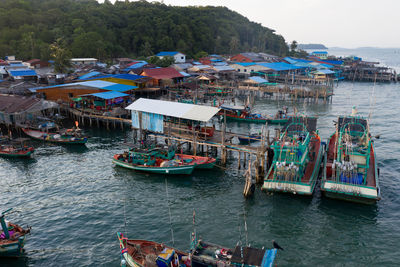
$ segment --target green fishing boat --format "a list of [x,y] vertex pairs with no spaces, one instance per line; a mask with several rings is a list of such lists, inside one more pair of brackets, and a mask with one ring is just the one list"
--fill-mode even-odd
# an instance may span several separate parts
[[336,132],[329,138],[324,164],[323,176],[321,186],[321,190],[326,197],[360,203],[367,204],[372,204],[381,199],[378,178],[378,170],[376,162],[376,156],[370,134],[368,121],[362,117],[356,116],[354,111],[352,116],[339,117],[338,119]]
[[323,149],[321,145],[321,140],[316,129],[317,119],[309,117],[291,117],[284,128],[285,129],[278,140],[270,147],[273,149],[273,155],[269,170],[265,177],[262,189],[266,191],[298,194],[307,195],[312,195],[316,184],[323,155]]
[[170,174],[168,175],[185,174],[190,175],[193,171],[196,166],[195,162],[186,162],[183,160],[172,158],[175,154],[170,150],[166,151],[164,150],[160,150],[156,148],[152,149],[143,149],[135,148],[128,151],[126,151],[122,154],[118,154],[114,155],[113,159],[113,163],[119,166],[126,168],[145,172],[161,174]]
[[259,123],[266,124],[264,123],[275,124],[284,124],[288,122],[290,117],[287,113],[283,110],[278,111],[274,117],[269,116],[265,116],[261,114],[257,113],[251,113],[249,108],[244,107],[240,106],[231,106],[223,105],[219,107],[223,110],[218,113],[221,115],[225,115],[227,120],[232,121],[244,122],[249,123]]

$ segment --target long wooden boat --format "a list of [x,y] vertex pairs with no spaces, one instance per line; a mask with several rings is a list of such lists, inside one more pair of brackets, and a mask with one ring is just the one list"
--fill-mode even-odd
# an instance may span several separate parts
[[154,161],[149,161],[149,164],[145,163],[146,164],[137,164],[133,161],[128,158],[130,157],[125,154],[115,154],[113,158],[113,163],[119,166],[130,169],[138,171],[153,173],[160,174],[170,174],[168,175],[185,174],[190,175],[193,171],[196,166],[196,163],[185,163],[181,161],[171,160],[158,159],[154,159]]
[[274,118],[269,116],[266,117],[258,113],[251,113],[249,108],[238,106],[229,106],[223,105],[219,107],[223,110],[219,112],[219,115],[225,115],[227,120],[234,121],[252,123],[259,123],[266,124],[264,123],[275,124],[284,124],[288,122],[290,117],[282,111],[278,111]]
[[321,190],[326,197],[354,202],[366,204],[372,204],[381,199],[378,177],[378,170],[376,160],[376,155],[369,131],[368,121],[362,117],[354,116],[338,117],[337,130],[329,139],[324,162],[323,176],[321,184]]
[[34,148],[32,147],[24,147],[26,146],[21,147],[17,147],[13,145],[9,144],[1,144],[0,147],[0,156],[4,157],[15,158],[23,158],[30,157],[34,151]]
[[279,139],[272,146],[274,154],[271,166],[264,180],[262,189],[268,191],[280,192],[307,195],[312,195],[315,188],[323,155],[323,149],[321,145],[321,140],[316,129],[317,119],[309,117],[291,117]]
[[272,266],[277,253],[277,249],[272,249],[268,250],[249,247],[243,247],[237,246],[234,250],[202,241],[197,242],[196,247],[192,249],[191,253],[186,253],[171,247],[156,242],[144,240],[127,239],[122,233],[117,233],[122,257],[128,267],[168,267],[172,266],[191,267],[207,267],[228,266],[267,267]]
[[269,249],[269,250],[250,247],[237,246],[233,249],[227,248],[222,246],[199,240],[196,246],[192,252],[192,267],[206,267],[211,266],[215,267],[222,266],[235,266],[239,267],[243,266],[252,267],[263,267],[272,266],[277,253],[277,249]]
[[48,142],[62,144],[84,144],[86,143],[88,139],[87,137],[77,136],[71,133],[53,133],[23,128],[23,132],[30,137],[34,139],[43,141]]
[[128,240],[122,233],[118,232],[117,234],[119,242],[121,253],[122,258],[125,260],[125,264],[130,267],[158,267],[168,267],[172,264],[178,264],[172,266],[180,266],[191,267],[189,254],[175,249],[166,245],[151,241],[134,239]]
[[30,231],[30,229],[24,229],[16,224],[11,223],[5,221],[4,217],[5,213],[12,209],[9,209],[1,214],[0,219],[2,230],[0,233],[0,257],[18,257],[22,255],[24,251],[23,248],[26,240],[26,236]]
[[196,169],[210,169],[214,168],[216,161],[216,159],[211,157],[206,157],[196,156],[184,154],[175,154],[175,158],[181,160],[182,160],[187,163],[194,163]]

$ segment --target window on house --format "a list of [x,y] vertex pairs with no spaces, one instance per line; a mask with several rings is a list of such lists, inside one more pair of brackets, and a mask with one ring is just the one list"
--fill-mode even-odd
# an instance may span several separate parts
[[181,57],[181,59],[184,59],[184,57]]
[[244,73],[245,72],[248,70],[244,69]]
[[237,69],[238,72],[240,72],[240,69]]
[[71,98],[73,98],[73,93],[68,93],[68,96]]

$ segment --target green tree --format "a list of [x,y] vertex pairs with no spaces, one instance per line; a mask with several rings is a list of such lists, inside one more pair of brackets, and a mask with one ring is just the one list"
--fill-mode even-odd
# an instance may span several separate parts
[[51,52],[51,56],[54,60],[54,66],[55,72],[60,73],[67,73],[67,72],[71,66],[71,62],[70,60],[72,56],[70,51],[69,50],[65,48],[65,43],[62,39],[58,39],[57,41],[50,46]]
[[237,52],[239,47],[239,39],[237,37],[233,36],[230,41],[229,45],[230,49],[230,54],[233,54]]
[[149,41],[145,41],[147,42],[144,42],[141,48],[141,52],[140,54],[145,57],[147,57],[153,55],[153,53],[151,45]]

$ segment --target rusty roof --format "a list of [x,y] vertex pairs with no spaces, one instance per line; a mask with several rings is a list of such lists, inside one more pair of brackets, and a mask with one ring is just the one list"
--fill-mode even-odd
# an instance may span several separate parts
[[37,98],[21,96],[13,95],[8,95],[0,94],[0,112],[3,112],[8,114],[24,112],[30,108],[34,105],[41,101],[41,100]]

